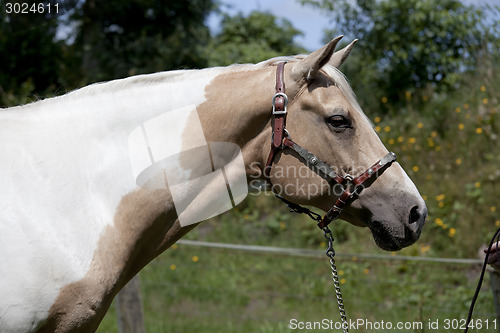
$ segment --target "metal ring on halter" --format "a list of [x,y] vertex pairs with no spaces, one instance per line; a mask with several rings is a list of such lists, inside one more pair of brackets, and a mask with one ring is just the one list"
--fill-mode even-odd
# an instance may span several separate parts
[[[272,113],[274,115],[282,115],[287,113],[288,96],[284,93],[277,93],[273,96],[272,101],[273,110]],[[284,101],[284,110],[280,111],[276,111],[276,106],[275,101],[277,97],[283,97]]]
[[[286,135],[286,137],[290,138],[288,130],[286,128],[284,129],[283,130]],[[272,143],[274,140],[274,133],[272,133],[271,140]],[[280,147],[283,148],[283,145]]]

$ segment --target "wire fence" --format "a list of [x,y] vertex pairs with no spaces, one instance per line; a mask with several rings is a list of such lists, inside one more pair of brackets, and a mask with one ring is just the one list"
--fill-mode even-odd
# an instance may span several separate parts
[[[268,254],[280,254],[287,255],[323,258],[324,256],[324,251],[307,249],[288,248],[253,245],[237,244],[210,242],[187,240],[179,240],[176,244],[204,247],[208,248],[225,249],[244,251],[267,253]],[[477,259],[449,258],[426,257],[412,256],[390,255],[360,254],[338,253],[335,255],[340,258],[378,259],[378,260],[401,261],[414,261],[425,262],[444,263],[465,264],[467,265],[482,264],[483,260]]]

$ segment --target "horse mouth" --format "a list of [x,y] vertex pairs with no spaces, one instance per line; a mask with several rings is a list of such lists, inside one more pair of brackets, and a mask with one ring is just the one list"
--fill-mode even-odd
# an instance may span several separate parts
[[413,244],[419,239],[420,233],[413,232],[408,228],[404,227],[404,236],[402,237],[394,235],[395,229],[387,226],[382,223],[378,221],[372,221],[368,226],[373,236],[374,240],[378,247],[384,250],[389,251],[398,251],[408,246]]

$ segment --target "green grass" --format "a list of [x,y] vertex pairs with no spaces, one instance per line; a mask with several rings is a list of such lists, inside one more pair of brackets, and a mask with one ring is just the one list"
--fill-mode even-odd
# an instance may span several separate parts
[[[291,332],[287,325],[294,318],[300,321],[320,321],[326,318],[337,322],[339,317],[327,259],[248,253],[250,252],[221,250],[182,245],[167,251],[140,273],[147,332]],[[337,259],[348,318],[355,320],[362,319],[374,322],[423,322],[426,326],[429,321],[465,318],[475,285],[479,267],[472,267],[468,265],[424,263],[397,261],[348,259]],[[475,318],[494,320],[494,315],[491,292],[485,287],[475,311]],[[102,323],[100,332],[116,331],[116,321],[113,308]],[[371,332],[361,328],[358,332]]]

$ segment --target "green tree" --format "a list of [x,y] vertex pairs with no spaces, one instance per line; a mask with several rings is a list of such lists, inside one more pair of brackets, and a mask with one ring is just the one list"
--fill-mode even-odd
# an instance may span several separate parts
[[113,79],[135,74],[182,68],[204,67],[207,63],[202,54],[202,50],[208,42],[210,37],[208,28],[204,23],[209,13],[216,8],[216,2],[212,0],[189,0],[181,1],[159,0],[86,0],[72,19],[80,22],[73,50],[75,54],[81,61],[82,72],[86,77],[88,82]]
[[[35,95],[44,94],[50,87],[53,91],[58,84],[58,72],[62,61],[61,54],[62,43],[55,39],[58,25],[58,17],[65,8],[61,4],[57,13],[54,6],[58,1],[41,1],[27,0],[22,2],[27,6],[23,7],[7,7],[7,1],[0,1],[0,106],[8,106],[24,102],[19,96]],[[47,11],[48,5],[52,5],[52,11]],[[75,2],[65,1],[71,6]],[[19,3],[13,1],[9,4]],[[41,7],[43,10],[38,11]]]
[[[242,62],[257,62],[274,56],[301,53],[306,51],[294,42],[294,37],[301,33],[286,20],[277,18],[270,14],[255,12],[246,17],[240,14],[233,17],[225,14],[220,32],[212,37],[205,22],[209,14],[218,11],[219,2],[215,0],[192,0],[180,1],[158,0],[86,0],[75,5],[78,0],[64,1],[74,7],[72,14],[61,17],[35,14],[7,16],[4,10],[0,11],[0,105],[12,105],[26,102],[23,97],[33,95],[52,96],[58,92],[64,92],[92,82],[110,80],[136,74],[183,68],[198,68]],[[67,40],[56,39],[59,30],[68,35]],[[49,0],[55,3],[61,0]]]
[[240,14],[233,16],[225,15],[221,24],[221,31],[215,36],[206,50],[209,66],[214,66],[227,65],[235,63],[254,63],[277,56],[304,53],[305,49],[301,47],[294,42],[295,37],[302,34],[299,30],[295,29],[289,21],[285,19],[279,19],[269,13],[255,11],[246,16]]
[[499,39],[492,35],[488,24],[484,24],[486,15],[485,10],[479,7],[464,5],[460,0],[443,0],[438,2],[431,0],[383,0],[379,1],[361,0],[354,1],[336,0],[301,0],[305,4],[309,4],[323,9],[330,13],[336,21],[336,31],[329,31],[329,35],[343,33],[360,39],[356,52],[359,60],[358,66],[365,76],[363,81],[393,102],[405,100],[405,93],[414,92],[429,86],[438,91],[454,88],[459,81],[460,74],[466,70],[475,68],[479,55],[490,47],[489,43]]

